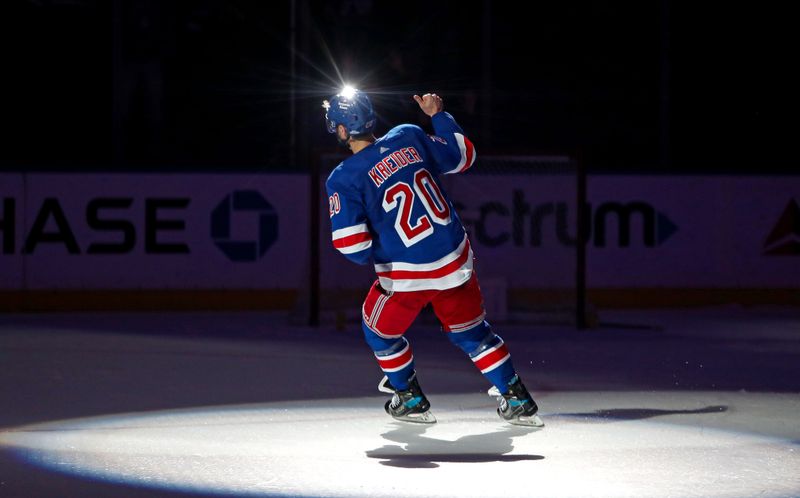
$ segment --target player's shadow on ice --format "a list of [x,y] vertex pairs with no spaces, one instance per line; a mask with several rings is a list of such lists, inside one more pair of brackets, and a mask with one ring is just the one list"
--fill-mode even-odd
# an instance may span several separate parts
[[629,408],[597,410],[592,412],[578,413],[559,413],[551,414],[547,417],[552,420],[558,418],[582,418],[585,422],[598,423],[609,423],[623,421],[640,420],[663,416],[676,415],[709,414],[727,412],[728,406],[720,405],[716,405],[692,410],[672,410],[640,408]]
[[488,433],[464,436],[454,441],[443,440],[423,436],[430,426],[421,424],[416,425],[395,423],[396,428],[381,435],[387,440],[406,445],[402,446],[391,444],[365,453],[370,458],[379,459],[382,465],[407,468],[439,468],[438,462],[474,463],[491,462],[510,462],[526,460],[542,460],[545,456],[537,455],[508,455],[513,449],[513,438],[534,432],[536,429],[521,427],[508,427],[501,430]]

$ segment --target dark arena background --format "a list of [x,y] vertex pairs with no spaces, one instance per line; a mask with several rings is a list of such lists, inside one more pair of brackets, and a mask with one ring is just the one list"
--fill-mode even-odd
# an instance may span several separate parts
[[[268,496],[315,497],[800,497],[800,185],[796,147],[796,18],[787,4],[719,2],[600,2],[205,0],[11,0],[1,4],[3,125],[0,153],[0,494],[3,498]],[[375,276],[371,266],[357,267],[332,248],[324,181],[347,153],[326,130],[322,103],[347,85],[368,92],[376,108],[378,136],[403,122],[434,130],[411,96],[435,91],[475,145],[478,158],[469,172],[441,180],[471,237],[488,320],[509,346],[515,366],[539,404],[543,430],[507,424],[498,417],[488,384],[461,351],[451,345],[428,308],[405,335],[414,346],[417,372],[439,422],[433,425],[401,423],[386,415],[377,385],[383,375],[363,337],[360,306]]]

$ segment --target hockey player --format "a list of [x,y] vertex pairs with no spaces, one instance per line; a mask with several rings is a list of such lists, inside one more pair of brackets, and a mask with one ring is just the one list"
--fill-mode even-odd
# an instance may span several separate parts
[[352,261],[363,265],[372,260],[378,277],[370,289],[362,307],[362,326],[365,337],[385,375],[379,386],[380,391],[394,394],[384,408],[395,419],[432,424],[436,419],[429,411],[430,403],[421,389],[415,370],[412,349],[404,334],[424,306],[430,303],[450,341],[463,350],[494,387],[489,393],[499,397],[498,415],[513,424],[542,427],[537,406],[515,371],[507,347],[486,321],[482,297],[473,265],[473,252],[459,217],[439,182],[438,175],[460,173],[468,170],[476,160],[475,148],[451,115],[443,110],[443,101],[437,94],[413,95],[414,99],[425,114],[431,117],[435,135],[428,136],[419,126],[405,124],[394,127],[380,139],[374,136],[376,120],[371,102],[366,94],[348,87],[324,103],[327,127],[353,154],[334,169],[326,182],[334,247]]

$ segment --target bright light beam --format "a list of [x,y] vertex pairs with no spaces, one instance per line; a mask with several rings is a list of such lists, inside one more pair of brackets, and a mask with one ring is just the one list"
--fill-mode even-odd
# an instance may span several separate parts
[[[440,422],[429,426],[395,423],[381,410],[379,397],[278,402],[255,405],[205,407],[68,420],[0,430],[0,447],[10,447],[27,462],[60,472],[136,486],[239,496],[338,496],[395,498],[398,491],[385,483],[414,482],[401,493],[410,498],[533,498],[647,496],[656,498],[682,496],[728,497],[733,496],[798,496],[800,453],[795,451],[794,432],[786,439],[712,427],[723,420],[736,427],[756,427],[763,422],[742,410],[754,403],[754,393],[708,392],[550,392],[546,404],[560,409],[562,413],[542,413],[548,427],[538,432],[505,424],[495,415],[493,405],[480,394],[436,395],[436,414]],[[479,469],[482,476],[521,471],[534,478],[535,486],[498,486],[496,480],[474,478]],[[593,413],[641,405],[670,415],[638,418],[611,418]],[[778,407],[787,414],[796,402],[784,394],[758,394],[756,405]],[[722,400],[734,406],[735,423],[699,408]]]
[[348,84],[346,84],[342,89],[339,95],[348,99],[352,98],[355,94],[357,90],[352,86]]

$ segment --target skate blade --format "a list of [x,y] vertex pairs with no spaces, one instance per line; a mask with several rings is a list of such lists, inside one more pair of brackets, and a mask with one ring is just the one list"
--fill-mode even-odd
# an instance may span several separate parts
[[437,422],[436,417],[429,411],[424,412],[408,414],[401,417],[392,417],[396,420],[406,422],[425,424],[433,424]]
[[544,428],[545,424],[538,415],[537,413],[532,416],[522,416],[506,421],[514,425],[535,428],[539,429]]

